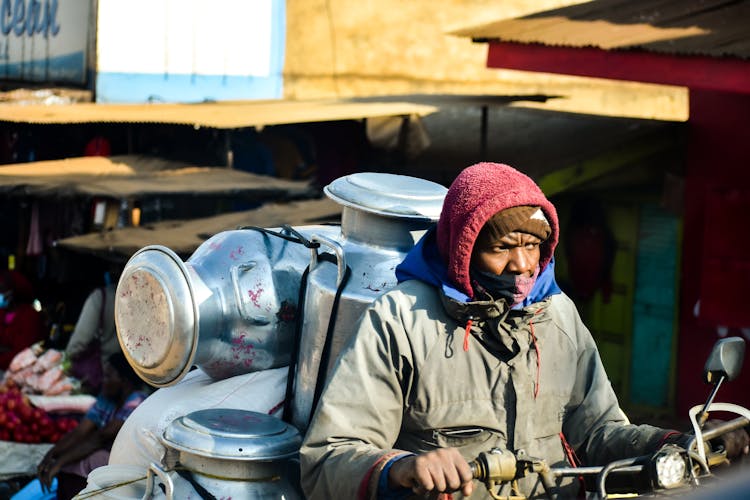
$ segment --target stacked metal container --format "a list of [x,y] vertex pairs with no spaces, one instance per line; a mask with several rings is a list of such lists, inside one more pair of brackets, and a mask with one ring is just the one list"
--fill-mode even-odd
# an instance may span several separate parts
[[164,246],[149,246],[136,253],[124,268],[118,287],[116,303],[116,321],[119,341],[133,368],[146,382],[158,387],[175,384],[195,365],[215,379],[287,365],[291,366],[286,419],[304,433],[323,383],[343,345],[347,342],[361,313],[379,295],[397,284],[394,270],[414,244],[438,219],[447,188],[438,184],[412,177],[379,173],[358,173],[337,179],[324,189],[327,196],[342,205],[341,226],[318,225],[269,229],[241,229],[217,234],[202,244],[186,262]]

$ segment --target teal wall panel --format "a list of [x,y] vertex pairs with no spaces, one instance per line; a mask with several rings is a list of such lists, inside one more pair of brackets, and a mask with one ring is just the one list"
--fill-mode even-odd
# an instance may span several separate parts
[[663,408],[669,404],[669,392],[671,376],[674,335],[674,315],[676,304],[677,247],[679,236],[679,222],[677,217],[664,211],[655,205],[649,204],[643,206],[640,214],[636,271],[636,286],[634,299],[631,374],[629,403]]

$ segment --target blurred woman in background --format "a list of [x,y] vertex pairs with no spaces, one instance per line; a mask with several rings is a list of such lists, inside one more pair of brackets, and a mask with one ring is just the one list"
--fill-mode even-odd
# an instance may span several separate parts
[[44,326],[41,315],[32,305],[34,297],[31,283],[19,271],[5,270],[0,270],[0,372],[6,371],[11,361],[20,351],[45,338]]

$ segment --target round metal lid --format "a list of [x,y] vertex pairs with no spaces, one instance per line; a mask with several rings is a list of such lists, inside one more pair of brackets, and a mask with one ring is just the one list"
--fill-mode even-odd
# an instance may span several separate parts
[[149,384],[159,387],[169,385],[181,379],[190,369],[197,345],[198,313],[194,303],[188,271],[181,259],[171,250],[162,246],[154,245],[145,247],[134,254],[125,266],[118,284],[115,302],[115,321],[120,345],[129,362],[138,375]]
[[185,452],[204,457],[251,461],[258,460],[279,460],[293,456],[297,453],[301,444],[301,437],[297,429],[282,420],[263,413],[234,409],[207,409],[193,412],[172,421],[164,432],[163,440],[167,446]]
[[447,188],[437,183],[414,177],[384,173],[365,172],[353,174],[338,178],[325,187],[324,191],[328,197],[342,205],[386,216],[427,220],[434,222],[439,218]]

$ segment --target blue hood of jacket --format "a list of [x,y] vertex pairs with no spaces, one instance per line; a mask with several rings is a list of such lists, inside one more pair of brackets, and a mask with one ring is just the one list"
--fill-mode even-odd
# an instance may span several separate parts
[[[471,298],[451,284],[447,275],[447,269],[439,254],[435,239],[435,228],[428,231],[417,243],[396,268],[396,276],[399,283],[407,280],[416,279],[441,289],[446,296],[463,303],[471,302]],[[523,302],[515,306],[514,309],[522,308],[545,299],[550,296],[562,292],[555,281],[554,266],[554,258],[552,258],[546,267],[540,273],[530,293]]]

